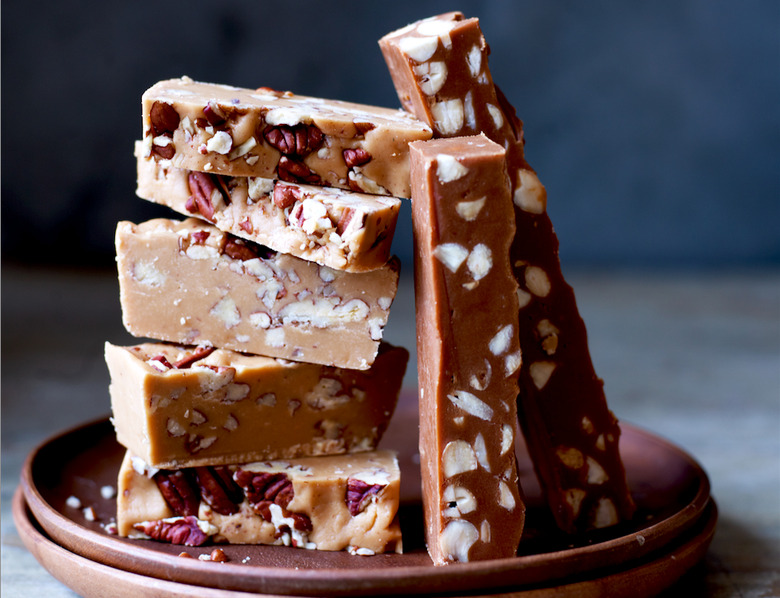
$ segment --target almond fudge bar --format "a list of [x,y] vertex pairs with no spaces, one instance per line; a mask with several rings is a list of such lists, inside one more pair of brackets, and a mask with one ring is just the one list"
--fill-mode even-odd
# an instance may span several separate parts
[[383,343],[376,360],[369,370],[361,371],[242,354],[226,350],[158,343],[121,347],[106,343],[105,356],[111,378],[110,391],[114,424],[119,442],[151,466],[170,469],[266,459],[289,458],[374,450],[387,427],[397,402],[408,359],[407,350]]
[[483,135],[411,143],[410,150],[415,266],[415,294],[420,404],[420,450],[427,546],[435,564],[516,556],[524,524],[525,507],[519,486],[515,453],[517,373],[521,363],[517,326],[517,287],[509,262],[509,249],[515,230],[504,149]]
[[120,222],[117,227],[116,242],[121,304],[124,324],[127,330],[136,336],[184,344],[207,345],[242,352],[353,369],[367,369],[373,363],[398,285],[399,261],[394,257],[382,268],[368,272],[350,273],[332,269],[238,239],[201,220],[191,218],[182,222],[165,219],[155,219],[139,224]]
[[335,188],[290,183],[257,177],[235,177],[178,169],[162,161],[148,160],[141,155],[140,143],[136,143],[137,195],[144,199],[167,206],[186,216],[197,216],[207,220],[223,231],[281,252],[336,269],[354,272],[373,270],[382,267],[388,261],[400,205],[400,199],[353,192]]
[[170,160],[174,167],[231,176],[250,176],[337,187],[375,194],[409,197],[408,145],[410,141],[431,138],[431,129],[404,111],[304,96],[262,88],[254,90],[200,82],[185,77],[159,82],[147,90],[142,96],[144,156],[156,159]]
[[380,44],[400,99],[404,106],[434,129],[434,138],[481,132],[507,149],[507,164],[511,181],[517,231],[511,249],[512,266],[519,285],[519,331],[523,362],[519,377],[518,412],[528,449],[549,504],[559,526],[567,532],[609,526],[631,518],[636,508],[627,485],[618,445],[620,433],[618,422],[608,407],[601,380],[595,373],[588,347],[586,328],[578,310],[573,290],[564,280],[558,256],[558,240],[546,210],[546,191],[524,157],[522,123],[511,106],[492,80],[488,65],[488,47],[476,19],[466,19],[456,11],[414,23],[381,39]]
[[402,553],[402,540],[398,517],[400,473],[395,454],[386,450],[349,455],[305,458],[286,461],[267,461],[236,465],[168,470],[153,469],[128,450],[121,466],[118,479],[117,522],[119,535],[192,546],[216,543],[285,545],[301,548],[332,551],[347,550],[355,554],[366,555],[387,552]]

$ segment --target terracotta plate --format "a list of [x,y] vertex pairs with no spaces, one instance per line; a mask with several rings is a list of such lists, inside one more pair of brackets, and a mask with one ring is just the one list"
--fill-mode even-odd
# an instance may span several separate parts
[[[190,585],[146,576],[110,567],[71,552],[51,541],[40,528],[26,505],[23,494],[19,488],[15,494],[12,507],[14,520],[25,545],[35,557],[53,576],[85,598],[103,598],[107,595],[117,598],[136,598],[140,595],[153,595],[159,598],[246,598],[259,594]],[[651,559],[626,569],[620,569],[593,579],[572,580],[561,585],[539,586],[493,594],[494,598],[601,598],[606,595],[616,598],[643,598],[653,596],[665,590],[703,557],[714,533],[717,516],[715,504],[711,501],[700,519],[679,541]]]
[[[533,584],[552,585],[578,577],[593,578],[638,565],[670,551],[700,519],[710,501],[707,475],[695,460],[676,446],[634,426],[623,425],[621,448],[638,513],[631,523],[575,538],[558,533],[541,502],[541,495],[523,446],[517,447],[521,478],[528,503],[525,534],[517,558],[434,567],[425,550],[422,537],[419,468],[415,463],[417,420],[413,409],[398,411],[382,445],[398,450],[403,476],[401,516],[405,554],[358,557],[349,554],[263,546],[223,546],[230,562],[218,564],[177,557],[183,547],[150,541],[129,540],[108,534],[102,527],[116,516],[115,499],[102,497],[101,486],[116,486],[116,477],[124,449],[116,443],[113,429],[108,420],[94,422],[64,433],[45,442],[28,457],[22,475],[22,490],[33,516],[56,544],[89,560],[149,578],[164,579],[190,585],[248,592],[332,596],[460,592],[527,588]],[[91,507],[96,519],[89,522],[82,511],[66,505],[69,496],[77,496],[84,507]],[[185,548],[192,556],[211,551],[211,547]]]

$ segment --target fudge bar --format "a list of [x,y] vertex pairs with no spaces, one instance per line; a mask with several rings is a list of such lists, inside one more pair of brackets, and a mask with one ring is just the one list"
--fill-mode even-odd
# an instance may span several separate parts
[[250,176],[337,187],[377,194],[409,197],[408,145],[410,141],[431,138],[431,129],[406,112],[340,101],[308,97],[261,87],[255,90],[200,82],[185,77],[159,82],[147,90],[142,96],[144,156],[171,161],[173,167],[232,176]]
[[192,546],[216,543],[285,545],[301,548],[332,551],[347,550],[355,554],[368,555],[386,552],[402,553],[402,540],[398,517],[400,474],[395,454],[386,450],[351,455],[304,458],[286,461],[267,461],[215,467],[201,467],[176,470],[153,469],[128,450],[119,471],[117,501],[117,525],[119,535]]
[[136,336],[184,344],[207,345],[242,352],[353,369],[368,369],[374,360],[397,288],[400,262],[394,257],[380,269],[359,273],[339,271],[244,241],[221,231],[205,221],[191,218],[182,222],[165,219],[155,219],[139,224],[120,222],[117,227],[116,242],[122,313],[126,329]]
[[396,198],[357,193],[335,188],[290,183],[257,177],[235,177],[178,169],[162,161],[148,160],[141,155],[140,143],[136,143],[137,195],[144,199],[167,206],[183,215],[203,217],[221,230],[281,252],[336,269],[354,272],[373,270],[382,267],[388,261],[401,201]]
[[383,343],[376,360],[369,370],[361,371],[242,354],[226,350],[158,343],[121,347],[106,343],[105,356],[111,378],[110,389],[114,424],[119,442],[151,466],[170,469],[266,459],[289,458],[374,450],[387,427],[397,401],[408,358],[407,350]]
[[519,486],[515,453],[517,374],[521,361],[517,327],[517,287],[509,262],[509,249],[515,230],[504,149],[482,135],[411,143],[410,150],[415,266],[415,293],[420,404],[420,451],[427,546],[434,564],[515,556],[523,529],[525,508]]
[[546,210],[546,191],[524,157],[522,125],[511,105],[492,81],[487,60],[488,48],[476,19],[466,19],[457,11],[417,22],[386,36],[379,41],[402,104],[434,129],[434,138],[481,132],[506,148],[517,230],[510,252],[515,277],[519,285],[519,332],[523,363],[519,376],[518,410],[520,423],[536,471],[558,525],[567,532],[609,526],[632,517],[635,507],[627,485],[618,445],[620,433],[618,422],[608,407],[601,380],[595,373],[588,347],[586,328],[578,310],[573,290],[563,278],[558,255],[558,240]]

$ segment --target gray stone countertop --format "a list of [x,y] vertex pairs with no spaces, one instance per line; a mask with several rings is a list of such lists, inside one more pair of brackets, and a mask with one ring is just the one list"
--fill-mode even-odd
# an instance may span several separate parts
[[[693,455],[708,472],[720,514],[715,536],[704,561],[689,572],[665,596],[760,597],[780,596],[780,271],[673,272],[607,272],[575,271],[568,275],[587,325],[594,362],[605,383],[610,406],[619,418],[665,437]],[[11,519],[11,500],[24,459],[34,446],[63,429],[109,413],[108,376],[103,359],[103,342],[132,344],[133,340],[122,328],[117,284],[112,273],[28,269],[5,265],[2,274],[2,594],[6,598],[41,596],[52,598],[76,596],[47,572],[23,546]],[[404,277],[384,338],[414,351],[414,309],[410,280]],[[404,383],[413,387],[416,374],[412,366]]]

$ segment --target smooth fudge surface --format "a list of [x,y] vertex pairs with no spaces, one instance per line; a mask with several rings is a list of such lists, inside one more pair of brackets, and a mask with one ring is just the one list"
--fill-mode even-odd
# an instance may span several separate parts
[[236,177],[179,169],[161,162],[145,159],[140,153],[140,144],[136,144],[137,172],[137,196],[171,208],[184,216],[197,216],[210,222],[223,231],[281,252],[336,269],[354,272],[373,270],[384,266],[390,258],[390,252],[400,207],[400,199],[359,193],[331,187],[321,187],[255,177]]
[[578,310],[574,292],[564,279],[558,255],[558,240],[546,210],[547,192],[525,159],[522,123],[490,76],[486,43],[476,19],[465,19],[461,13],[453,12],[422,20],[381,38],[380,45],[402,104],[432,128],[436,138],[480,132],[507,149],[507,166],[512,188],[516,234],[510,250],[513,272],[519,286],[519,334],[523,363],[519,375],[518,417],[534,467],[558,526],[568,532],[606,527],[631,518],[635,510],[619,451],[620,428],[617,420],[608,407],[602,383],[594,370],[588,346],[586,328]]
[[153,469],[128,450],[121,466],[118,478],[117,523],[119,535],[192,546],[216,543],[286,545],[299,548],[334,551],[347,550],[360,556],[388,552],[402,553],[402,538],[398,517],[400,473],[395,453],[388,451],[375,451],[350,455],[267,461],[217,467],[202,467],[177,470]]
[[409,141],[431,138],[431,129],[404,111],[280,92],[268,88],[250,89],[194,81],[187,77],[157,82],[142,95],[144,157],[169,161],[178,168],[234,176],[257,176],[288,181],[340,187],[375,194],[409,197],[408,146]]
[[483,135],[412,143],[410,149],[415,266],[415,293],[420,411],[420,449],[427,548],[435,564],[513,557],[517,552],[524,524],[525,505],[519,485],[515,454],[517,374],[521,361],[517,327],[518,288],[509,264],[509,248],[515,231],[504,149]]
[[184,344],[202,344],[242,352],[353,369],[367,369],[373,363],[398,285],[399,261],[393,257],[381,268],[367,272],[351,273],[337,270],[259,246],[225,233],[205,221],[190,218],[183,221],[156,219],[139,224],[119,222],[116,234],[117,261],[123,322],[127,330],[135,336]]
[[158,343],[147,343],[126,347],[106,343],[105,356],[111,380],[109,387],[114,424],[119,442],[151,466],[159,468],[177,468],[374,450],[388,425],[396,405],[408,359],[407,350],[383,343],[377,358],[369,370],[361,371],[242,354],[226,350]]

